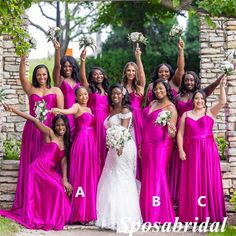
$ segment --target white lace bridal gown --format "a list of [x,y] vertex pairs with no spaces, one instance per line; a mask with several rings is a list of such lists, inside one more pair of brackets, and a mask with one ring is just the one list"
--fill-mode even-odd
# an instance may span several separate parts
[[[122,155],[118,156],[115,149],[109,149],[104,167],[99,181],[97,195],[97,218],[96,225],[100,227],[115,230],[119,233],[127,233],[131,229],[132,225],[138,225],[142,222],[139,204],[139,195],[137,190],[135,178],[136,154],[136,146],[134,140],[129,140],[123,149]],[[126,119],[130,118],[130,125],[132,121],[132,113],[128,112],[127,114],[122,114],[120,113],[106,119],[104,123],[107,129],[113,125],[120,125],[122,119]]]

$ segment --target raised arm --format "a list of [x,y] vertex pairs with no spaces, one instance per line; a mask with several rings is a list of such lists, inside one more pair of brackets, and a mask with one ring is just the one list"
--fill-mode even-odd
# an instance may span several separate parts
[[177,64],[177,68],[174,75],[172,79],[173,84],[178,87],[180,87],[182,80],[182,78],[184,74],[185,61],[184,56],[184,43],[182,39],[180,39],[178,43],[178,55]]
[[86,58],[86,50],[84,49],[81,54],[80,59],[81,57],[80,67],[80,71],[81,85],[88,89],[89,88],[89,84],[86,76],[86,70],[85,66]]
[[207,97],[211,95],[215,89],[220,83],[221,80],[224,76],[224,74],[221,75],[212,83],[205,88],[203,89]]
[[32,92],[33,87],[31,83],[29,81],[27,77],[26,79],[26,56],[24,55],[23,54],[20,58],[20,60],[19,75],[21,83],[23,90],[27,93],[25,94],[30,95]]
[[144,90],[146,83],[146,79],[144,70],[141,58],[141,51],[139,47],[138,45],[135,51],[136,62],[138,67],[138,74],[139,80],[139,84],[142,88]]
[[179,153],[181,160],[186,160],[186,156],[183,146],[183,139],[185,130],[184,129],[185,126],[186,112],[182,115],[180,122],[180,124],[177,135],[177,141],[179,152]]
[[222,107],[223,108],[225,106],[226,102],[226,94],[225,90],[226,80],[226,76],[223,76],[223,77],[220,82],[220,92],[219,101],[214,105],[213,106],[210,110],[210,111],[214,118],[218,114]]
[[51,112],[56,115],[58,114],[62,114],[66,115],[75,114],[77,113],[80,107],[81,106],[77,103],[75,103],[72,107],[68,109],[53,108],[52,107]]
[[67,174],[67,161],[66,156],[64,157],[63,158],[61,162],[62,172],[63,177],[62,181],[63,179],[63,184],[65,188],[65,190],[68,196],[70,196],[72,192],[73,189],[71,185],[68,181]]
[[39,130],[47,136],[52,137],[53,133],[53,130],[39,121],[39,120],[25,112],[20,111],[14,107],[6,104],[3,104],[4,109],[7,111],[13,112],[18,115],[25,119],[32,121],[36,126]]

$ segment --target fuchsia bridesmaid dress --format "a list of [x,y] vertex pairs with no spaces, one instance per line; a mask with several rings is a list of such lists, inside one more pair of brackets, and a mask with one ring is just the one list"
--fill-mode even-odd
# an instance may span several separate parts
[[[181,160],[179,156],[179,152],[178,150],[177,143],[175,143],[175,144],[170,162],[169,170],[170,180],[170,189],[173,203],[175,204],[173,205],[178,205],[179,199],[179,188],[180,182],[181,164]],[[179,122],[182,115],[185,112],[193,109],[193,104],[192,99],[189,99],[187,102],[178,100],[176,102],[176,106],[178,113],[178,119],[177,130],[178,128]]]
[[0,215],[1,215],[14,220],[27,228],[33,229],[56,230],[62,230],[64,226],[69,219],[71,209],[69,200],[65,192],[61,177],[55,170],[55,166],[65,155],[64,150],[60,150],[58,144],[53,142],[44,144],[38,157],[29,167],[26,171],[27,175],[27,179],[25,187],[25,195],[22,207],[20,211],[10,210],[12,211],[0,211]]
[[106,130],[104,124],[104,122],[107,117],[109,113],[109,110],[108,99],[106,95],[102,95],[98,93],[90,93],[89,96],[88,107],[90,107],[92,111],[92,112],[96,118],[96,138],[98,147],[99,157],[101,161],[101,169],[103,169],[105,163],[106,155]]
[[[34,124],[33,122],[27,120],[24,127],[22,138],[22,143],[20,157],[20,163],[19,170],[18,179],[15,197],[12,209],[17,210],[18,208],[21,209],[23,205],[23,201],[25,200],[25,194],[27,175],[27,170],[29,166],[38,156],[44,143],[43,139],[43,135],[40,131]],[[36,94],[29,95],[29,111],[32,116],[35,116],[34,108],[35,102],[40,101],[43,99],[46,103],[47,110],[50,110],[52,108],[57,107],[56,94],[48,94],[42,97]],[[52,113],[48,113],[44,124],[50,127],[52,126],[52,120],[54,116]]]
[[171,156],[173,145],[173,140],[168,135],[168,131],[167,126],[154,125],[154,123],[158,115],[163,109],[159,109],[154,111],[149,114],[150,107],[146,107],[143,112],[144,121],[143,125],[142,140],[142,147],[141,151],[142,159],[142,179],[140,199],[140,204],[142,216],[144,222],[151,222],[152,224],[155,222],[159,222],[162,224],[165,222],[171,222],[173,223],[175,219],[175,215],[171,199],[168,180],[168,169],[169,161]]
[[[223,222],[223,217],[225,217],[225,207],[221,173],[220,164],[220,160],[217,148],[212,131],[214,123],[213,118],[208,115],[206,115],[196,120],[195,120],[187,116],[185,122],[184,145],[184,149],[186,153],[186,160],[182,161],[181,172],[180,187],[179,210],[180,221],[187,222],[194,222],[196,221],[201,222],[206,221],[206,217],[210,217],[210,222]],[[201,206],[197,203],[199,198],[200,204],[206,206]],[[194,218],[198,216],[198,220]]]
[[[139,150],[139,146],[141,142],[141,135],[143,123],[142,110],[143,95],[142,97],[138,96],[133,92],[129,94],[130,98],[131,105],[133,117],[133,122],[135,138],[135,142],[136,144],[137,150]],[[136,163],[136,178],[141,181],[141,159],[140,159],[137,154]]]
[[[71,108],[76,101],[76,97],[75,93],[76,89],[80,86],[80,83],[78,83],[72,88],[68,82],[64,79],[60,87],[61,90],[64,96],[64,108],[67,109]],[[76,130],[75,124],[74,117],[73,115],[67,115],[67,116],[69,122],[71,138],[73,140]]]
[[96,208],[96,195],[98,182],[100,174],[100,162],[98,153],[97,148],[95,128],[96,122],[95,117],[91,114],[86,112],[81,115],[75,119],[77,130],[71,149],[70,162],[69,181],[73,187],[73,191],[71,199],[71,203],[72,209],[70,219],[70,223],[74,223],[79,222],[84,223],[95,220],[97,219]]

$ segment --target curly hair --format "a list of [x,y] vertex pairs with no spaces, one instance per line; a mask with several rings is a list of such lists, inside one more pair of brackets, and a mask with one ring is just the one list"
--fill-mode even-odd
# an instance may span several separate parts
[[154,100],[157,99],[155,100],[159,99],[157,98],[155,93],[154,91],[157,84],[162,83],[164,86],[166,90],[167,94],[167,96],[172,103],[175,104],[175,99],[170,85],[167,80],[163,79],[164,78],[160,78],[156,80],[153,84],[153,91],[152,89],[153,94],[153,98]]
[[[112,90],[116,88],[120,89],[124,97],[123,96],[122,103],[123,108],[129,108],[131,111],[130,103],[131,105],[130,101],[129,94],[127,90],[122,84],[117,83],[112,85],[111,85],[108,92],[108,102],[110,106],[114,108],[114,105],[111,97],[112,95]],[[125,93],[124,95],[123,93],[124,91]]]
[[78,82],[80,81],[79,72],[79,66],[75,58],[71,56],[64,56],[61,60],[60,62],[61,66],[60,75],[64,77],[66,77],[65,75],[64,66],[66,62],[69,62],[72,67],[72,74],[71,76],[74,81]]
[[102,68],[98,67],[93,67],[89,73],[88,77],[89,87],[91,89],[92,93],[98,93],[96,92],[100,93],[102,92],[100,88],[99,88],[97,84],[93,79],[93,74],[95,70],[98,70],[102,72],[104,78],[102,84],[102,86],[106,93],[108,93],[109,86],[108,77],[106,73]]
[[38,81],[37,80],[37,71],[42,68],[44,68],[46,70],[47,74],[47,80],[46,82],[47,88],[51,88],[51,79],[49,71],[46,65],[43,64],[39,64],[41,65],[38,65],[34,68],[32,78],[32,83],[33,87],[38,88],[40,87],[40,85]]
[[62,119],[65,125],[66,129],[66,131],[63,138],[65,147],[65,151],[68,165],[69,167],[70,153],[71,144],[70,135],[70,128],[68,118],[64,115],[59,114],[55,116],[52,121],[52,128],[55,134],[56,132],[56,124],[59,119]]
[[185,84],[185,79],[186,75],[192,75],[194,79],[195,84],[193,90],[191,92],[195,92],[195,91],[200,89],[201,87],[201,83],[199,78],[195,72],[191,71],[186,71],[183,76],[182,79],[181,85],[179,89],[179,91],[180,95],[184,95],[186,93],[191,91],[188,91]]
[[132,88],[135,92],[136,90],[137,92],[139,79],[138,74],[138,67],[136,63],[132,62],[130,62],[126,63],[126,64],[123,71],[122,79],[122,83],[124,86],[126,88],[128,81],[126,74],[126,69],[127,71],[128,66],[133,66],[135,69],[135,78],[132,82]]
[[167,67],[169,69],[170,75],[170,79],[169,77],[168,81],[171,80],[174,75],[174,71],[172,67],[170,67],[172,66],[166,63],[161,63],[163,64],[159,64],[154,70],[152,74],[152,78],[151,82],[154,83],[158,78],[159,80],[158,74],[159,70],[163,65]]

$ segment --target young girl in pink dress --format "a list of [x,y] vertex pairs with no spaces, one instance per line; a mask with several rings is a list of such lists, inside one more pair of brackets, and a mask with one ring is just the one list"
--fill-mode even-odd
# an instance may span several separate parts
[[[55,86],[59,87],[61,90],[64,96],[64,108],[67,109],[71,107],[75,103],[76,99],[75,94],[75,90],[80,86],[79,75],[79,67],[77,62],[75,58],[71,56],[64,56],[64,57],[60,59],[60,43],[56,41],[54,41],[55,53],[55,63],[53,71],[53,78]],[[76,132],[75,127],[75,121],[73,115],[67,115],[69,122],[72,140],[73,140],[75,132]]]
[[84,49],[81,54],[80,74],[81,78],[81,85],[88,89],[89,93],[89,99],[88,106],[91,108],[92,112],[96,118],[96,137],[98,146],[98,150],[101,162],[101,170],[105,164],[106,152],[106,131],[104,126],[104,122],[109,113],[109,108],[107,95],[108,89],[108,78],[105,72],[102,68],[98,67],[93,67],[90,72],[87,81],[85,66],[86,56],[86,52]]
[[182,161],[180,182],[179,213],[180,221],[189,222],[202,222],[207,220],[207,217],[210,217],[210,222],[222,222],[225,215],[225,207],[220,166],[220,160],[217,148],[212,131],[214,123],[214,119],[226,102],[225,86],[226,78],[222,78],[220,85],[220,99],[212,108],[208,109],[206,107],[206,94],[201,90],[196,91],[193,95],[193,110],[185,112],[181,118],[177,138],[179,151],[179,155]]
[[[65,224],[68,222],[70,214],[70,205],[68,197],[72,191],[72,187],[67,180],[67,157],[69,160],[70,146],[70,142],[68,121],[66,117],[59,115],[54,118],[52,124],[52,129],[41,123],[34,117],[23,112],[19,111],[15,108],[7,105],[4,105],[5,110],[13,112],[22,117],[32,122],[39,131],[44,135],[45,141],[41,148],[37,158],[25,171],[26,171],[27,178],[24,191],[25,196],[24,196],[21,208],[17,210],[6,211],[0,210],[0,215],[12,219],[26,227],[31,229],[58,230],[62,230]],[[55,167],[58,162],[61,162],[63,175],[63,178],[56,172]]]
[[[123,78],[122,82],[125,88],[128,90],[130,99],[133,116],[134,137],[137,148],[139,147],[141,140],[141,133],[143,121],[142,114],[142,104],[144,97],[144,89],[146,84],[146,80],[142,62],[141,59],[141,52],[139,47],[138,45],[135,51],[135,55],[137,64],[133,62],[128,62],[125,66],[123,72]],[[137,154],[137,160],[136,175],[137,179],[141,181],[141,161]]]
[[77,223],[75,222],[86,223],[97,219],[96,208],[96,198],[97,186],[100,174],[100,163],[97,146],[96,137],[96,120],[89,107],[87,107],[88,98],[88,94],[87,89],[83,87],[79,87],[76,91],[76,95],[78,102],[74,104],[71,108],[67,109],[51,109],[55,114],[59,113],[67,115],[68,114],[73,114],[75,118],[76,132],[74,140],[71,148],[70,159],[69,180],[72,185],[74,190],[71,197],[71,204],[72,208],[70,218],[70,223]]
[[[168,167],[173,147],[173,139],[175,136],[177,117],[177,112],[174,103],[174,98],[169,83],[162,79],[157,79],[153,85],[153,96],[155,99],[149,106],[144,109],[143,113],[144,121],[143,125],[141,149],[142,167],[142,179],[140,199],[140,204],[143,220],[145,222],[150,222],[154,225],[154,222],[159,222],[162,224],[166,222],[174,222],[175,216],[169,188],[168,175]],[[166,111],[170,112],[171,116],[170,120],[168,121],[166,125],[156,124],[155,123],[160,113]]]

